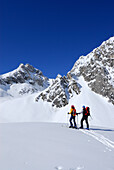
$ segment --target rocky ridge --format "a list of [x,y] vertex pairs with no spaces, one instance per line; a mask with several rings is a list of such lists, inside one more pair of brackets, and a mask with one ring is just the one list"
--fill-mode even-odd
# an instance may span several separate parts
[[78,77],[81,76],[83,76],[86,82],[88,82],[88,86],[90,87],[92,91],[101,95],[108,98],[110,102],[112,102],[114,105],[114,37],[112,37],[108,40],[103,42],[99,47],[95,49],[90,53],[86,56],[81,56],[79,59],[74,65],[72,69],[67,75],[73,77],[74,77],[74,75]]
[[38,96],[36,99],[37,103],[38,102],[40,98],[41,99],[45,101],[53,103],[52,104],[52,106],[56,106],[56,107],[60,108],[68,104],[69,103],[69,99],[75,94],[79,95],[78,94],[80,93],[80,89],[79,84],[75,81],[71,81],[67,78],[65,76],[63,77],[60,75],[58,75],[55,80],[53,80],[52,84],[44,91],[39,95]]
[[14,93],[18,93],[20,95],[31,93],[38,92],[36,91],[41,91],[48,87],[50,85],[49,80],[48,78],[43,75],[41,71],[35,68],[29,64],[23,65],[25,64],[20,64],[20,66],[15,70],[8,73],[4,74],[0,76],[0,88],[8,92],[8,94],[11,94],[11,96],[15,96],[15,94],[12,94],[12,90]]

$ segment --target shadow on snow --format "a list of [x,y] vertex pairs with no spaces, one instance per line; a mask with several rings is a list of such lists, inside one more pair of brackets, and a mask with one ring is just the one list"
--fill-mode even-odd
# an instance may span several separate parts
[[111,131],[112,132],[113,131],[114,133],[114,129],[110,129],[100,128],[90,128],[90,130],[94,130],[103,131]]

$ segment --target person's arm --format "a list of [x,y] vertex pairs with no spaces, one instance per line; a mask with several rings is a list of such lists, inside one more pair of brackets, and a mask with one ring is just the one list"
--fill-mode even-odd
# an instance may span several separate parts
[[78,114],[82,114],[83,113],[83,109],[81,112],[77,113]]
[[73,110],[71,107],[70,112],[67,113],[70,114],[71,114]]

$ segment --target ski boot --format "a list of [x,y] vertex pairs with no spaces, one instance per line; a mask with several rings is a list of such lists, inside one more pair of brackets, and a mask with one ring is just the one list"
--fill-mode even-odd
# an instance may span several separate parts
[[77,126],[72,127],[75,129],[78,129]]
[[79,129],[83,129],[83,127],[79,127]]
[[69,128],[73,128],[74,127],[70,125]]

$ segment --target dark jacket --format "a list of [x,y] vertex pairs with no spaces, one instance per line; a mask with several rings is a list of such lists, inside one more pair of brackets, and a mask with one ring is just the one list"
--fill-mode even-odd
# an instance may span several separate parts
[[83,117],[87,117],[86,113],[86,109],[84,107],[82,113],[83,113]]

